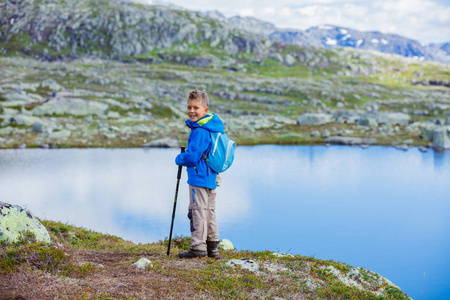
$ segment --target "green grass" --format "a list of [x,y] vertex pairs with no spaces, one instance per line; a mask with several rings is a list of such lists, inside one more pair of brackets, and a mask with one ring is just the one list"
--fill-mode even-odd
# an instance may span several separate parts
[[[403,292],[384,283],[379,285],[373,273],[360,269],[362,280],[368,281],[374,290],[386,290],[382,297],[342,283],[326,268],[331,266],[346,275],[351,266],[330,260],[323,260],[297,255],[278,257],[274,256],[271,251],[229,250],[220,250],[224,260],[207,259],[182,261],[176,258],[178,252],[189,249],[190,237],[175,236],[172,240],[172,251],[170,257],[166,255],[168,239],[148,244],[135,244],[117,237],[74,226],[64,223],[44,220],[43,223],[51,235],[52,244],[48,245],[36,242],[33,234],[24,231],[21,239],[14,244],[0,243],[0,274],[25,274],[30,278],[46,276],[53,279],[46,287],[47,292],[52,291],[61,298],[65,295],[82,299],[135,298],[143,291],[161,291],[161,295],[176,297],[223,299],[255,299],[279,297],[289,299],[300,295],[306,299],[409,299]],[[253,272],[243,268],[224,266],[227,259],[252,259],[260,265],[260,272]],[[141,257],[150,257],[154,267],[141,271],[133,271],[130,265]],[[123,286],[133,285],[134,289],[124,289],[117,291],[118,281]],[[40,291],[39,282],[31,278],[34,291]],[[279,266],[280,270],[271,270],[271,266]],[[123,274],[118,280],[115,274]],[[312,281],[316,288],[309,287]],[[75,286],[69,282],[78,282]]]

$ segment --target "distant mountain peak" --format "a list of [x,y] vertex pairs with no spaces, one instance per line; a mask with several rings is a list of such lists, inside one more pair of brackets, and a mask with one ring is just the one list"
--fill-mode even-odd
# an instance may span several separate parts
[[222,14],[221,21],[233,27],[255,33],[264,35],[273,40],[291,44],[295,44],[303,46],[310,46],[330,48],[339,47],[347,47],[365,50],[373,50],[385,53],[396,54],[421,60],[426,60],[450,63],[450,43],[440,44],[421,45],[418,41],[395,34],[387,34],[377,31],[360,31],[346,27],[329,24],[325,24],[312,27],[306,30],[292,29],[283,29],[277,28],[274,24],[251,17],[244,17],[236,16],[224,19]]

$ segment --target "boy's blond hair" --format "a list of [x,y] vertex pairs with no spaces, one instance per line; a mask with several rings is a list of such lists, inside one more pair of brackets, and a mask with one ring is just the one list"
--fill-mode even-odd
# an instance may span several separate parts
[[209,105],[209,98],[206,92],[199,90],[190,90],[189,93],[187,100],[187,101],[191,100],[196,99],[205,107],[208,107]]

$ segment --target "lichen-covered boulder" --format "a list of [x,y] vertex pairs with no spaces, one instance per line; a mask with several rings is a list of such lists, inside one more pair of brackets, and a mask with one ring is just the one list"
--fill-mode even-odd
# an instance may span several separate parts
[[244,258],[242,259],[232,259],[225,263],[225,266],[232,267],[240,266],[242,268],[247,269],[254,272],[259,271],[260,268],[258,264],[254,261],[249,259]]
[[234,248],[233,244],[230,240],[226,239],[223,239],[219,242],[218,247],[219,249],[226,250],[233,250]]
[[4,241],[13,242],[17,241],[20,236],[21,232],[28,231],[33,232],[37,240],[46,243],[51,243],[50,236],[47,230],[35,216],[30,212],[17,205],[13,205],[2,202],[0,202],[0,241]]

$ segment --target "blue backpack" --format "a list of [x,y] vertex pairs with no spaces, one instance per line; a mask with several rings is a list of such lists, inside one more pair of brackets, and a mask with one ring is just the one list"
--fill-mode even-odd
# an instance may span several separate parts
[[203,155],[202,157],[206,162],[209,168],[218,173],[221,173],[225,171],[230,167],[234,160],[235,142],[229,138],[226,134],[218,132],[209,132],[212,140],[212,144],[207,156]]

